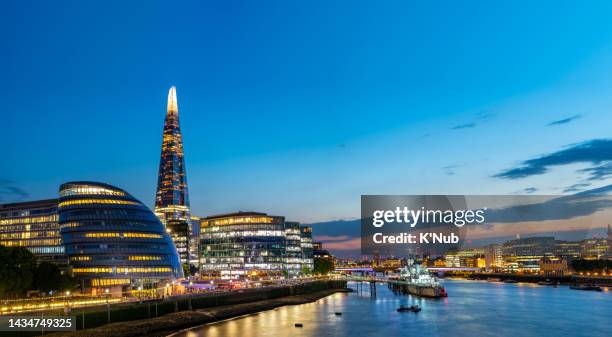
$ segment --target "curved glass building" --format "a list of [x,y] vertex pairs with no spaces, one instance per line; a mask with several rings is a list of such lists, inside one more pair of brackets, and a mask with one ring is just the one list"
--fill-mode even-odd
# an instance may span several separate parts
[[78,278],[84,288],[91,288],[121,286],[127,288],[145,287],[150,288],[183,276],[177,253],[170,237],[159,220],[145,205],[123,190],[107,184],[92,182],[70,182],[61,185],[58,207],[60,231],[65,248],[74,276]]

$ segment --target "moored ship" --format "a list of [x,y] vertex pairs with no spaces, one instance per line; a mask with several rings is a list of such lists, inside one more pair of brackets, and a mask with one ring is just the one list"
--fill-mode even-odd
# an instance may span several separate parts
[[400,273],[399,280],[404,291],[416,296],[433,298],[446,297],[448,296],[445,288],[441,286],[437,279],[432,275],[430,273],[427,268],[414,264],[409,264],[409,265],[401,269]]

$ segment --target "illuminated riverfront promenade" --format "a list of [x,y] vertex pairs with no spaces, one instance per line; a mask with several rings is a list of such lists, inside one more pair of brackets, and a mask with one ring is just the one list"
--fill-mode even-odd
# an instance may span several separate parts
[[[13,312],[4,312],[12,317],[32,316],[35,312],[37,317],[60,317],[64,315],[75,317],[77,329],[91,329],[76,334],[86,336],[93,334],[120,336],[138,336],[155,332],[162,335],[185,328],[276,308],[280,306],[307,303],[338,292],[346,291],[346,281],[339,279],[321,278],[319,279],[295,279],[290,281],[273,283],[253,288],[207,291],[192,293],[175,294],[161,298],[117,299],[105,303],[103,298],[76,298],[68,296],[54,298],[53,304],[31,303],[29,309],[23,304],[13,307]],[[106,327],[107,323],[119,323]],[[32,308],[37,305],[43,307],[38,309]]]
[[[169,283],[159,288],[159,292],[153,292],[149,290],[136,290],[122,293],[121,296],[111,296],[110,292],[103,292],[97,295],[85,295],[66,292],[58,296],[36,298],[5,300],[0,300],[0,315],[7,315],[21,313],[27,313],[51,311],[62,309],[64,314],[70,313],[71,309],[97,307],[104,305],[150,302],[170,302],[181,299],[224,294],[240,293],[248,289],[264,289],[298,285],[319,280],[342,280],[344,277],[310,277],[282,280],[271,280],[263,284],[252,283],[251,287],[222,288],[211,286],[209,281],[206,285],[190,282],[175,282]],[[159,293],[164,294],[163,296],[153,295]]]

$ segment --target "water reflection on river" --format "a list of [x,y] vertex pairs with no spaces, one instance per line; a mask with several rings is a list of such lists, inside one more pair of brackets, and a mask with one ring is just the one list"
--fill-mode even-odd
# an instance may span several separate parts
[[[556,288],[523,283],[515,284],[446,280],[444,284],[450,295],[445,299],[424,299],[403,295],[395,295],[384,285],[378,285],[376,298],[371,298],[368,285],[363,285],[364,292],[347,294],[335,294],[313,303],[284,307],[261,313],[179,332],[175,337],[247,337],[264,336],[268,337],[331,336],[361,337],[368,336],[392,336],[416,334],[433,336],[611,336],[612,291],[592,292],[571,290],[566,287]],[[400,304],[411,304],[418,303],[423,309],[419,314],[395,312]],[[295,328],[294,323],[303,323],[303,328]],[[342,312],[342,316],[336,316],[334,312]],[[352,288],[356,289],[356,284],[350,284]]]

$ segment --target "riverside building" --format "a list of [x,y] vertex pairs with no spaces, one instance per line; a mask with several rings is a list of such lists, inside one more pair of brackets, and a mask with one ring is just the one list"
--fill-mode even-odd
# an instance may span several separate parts
[[[198,226],[193,226],[192,215],[191,215],[185,163],[181,130],[180,131],[178,104],[175,86],[171,87],[168,94],[167,108],[163,131],[163,135],[160,160],[154,213],[166,227],[170,221],[182,221],[188,224],[189,232],[189,244],[187,261],[196,266],[198,262],[198,251],[199,235]],[[177,246],[183,244],[177,242]]]
[[302,269],[303,257],[302,259],[301,237],[301,233],[300,224],[296,222],[285,222],[285,255],[284,260],[285,266],[288,276],[294,276],[299,275]]
[[[201,218],[201,249],[200,262],[201,274],[205,277],[228,279],[260,279],[298,276],[304,272],[312,270],[312,245],[310,237],[310,253],[306,246],[306,256],[302,247],[302,227],[297,222],[286,222],[283,216],[271,216],[264,213],[254,212],[238,212]],[[309,242],[308,237],[304,242]],[[305,233],[311,232],[305,229]]]
[[190,230],[188,222],[183,220],[169,220],[166,226],[166,231],[170,236],[176,248],[181,264],[189,263],[189,245],[191,236],[190,235]]
[[312,227],[306,226],[301,226],[300,231],[301,240],[302,260],[302,270],[306,272],[311,272],[313,268],[314,262],[314,253],[312,235]]
[[48,262],[56,264],[64,270],[67,266],[67,261],[60,234],[60,229],[58,221],[57,205],[58,201],[57,199],[44,200],[6,204],[0,205],[0,245],[8,247],[24,247],[31,251],[36,257],[39,262]]
[[107,184],[92,182],[70,182],[60,186],[60,198],[0,205],[0,245],[11,247],[25,247],[35,255],[39,262],[51,262],[72,273],[80,282],[82,289],[111,288],[135,289],[139,287],[147,288],[166,283],[183,276],[177,252],[169,235],[159,220],[146,206],[123,190]]
[[146,206],[122,189],[107,184],[91,182],[69,182],[61,185],[58,207],[59,222],[61,235],[73,274],[80,282],[83,289],[119,287],[123,289],[150,288],[156,287],[183,276],[182,270],[175,247],[161,222]]

